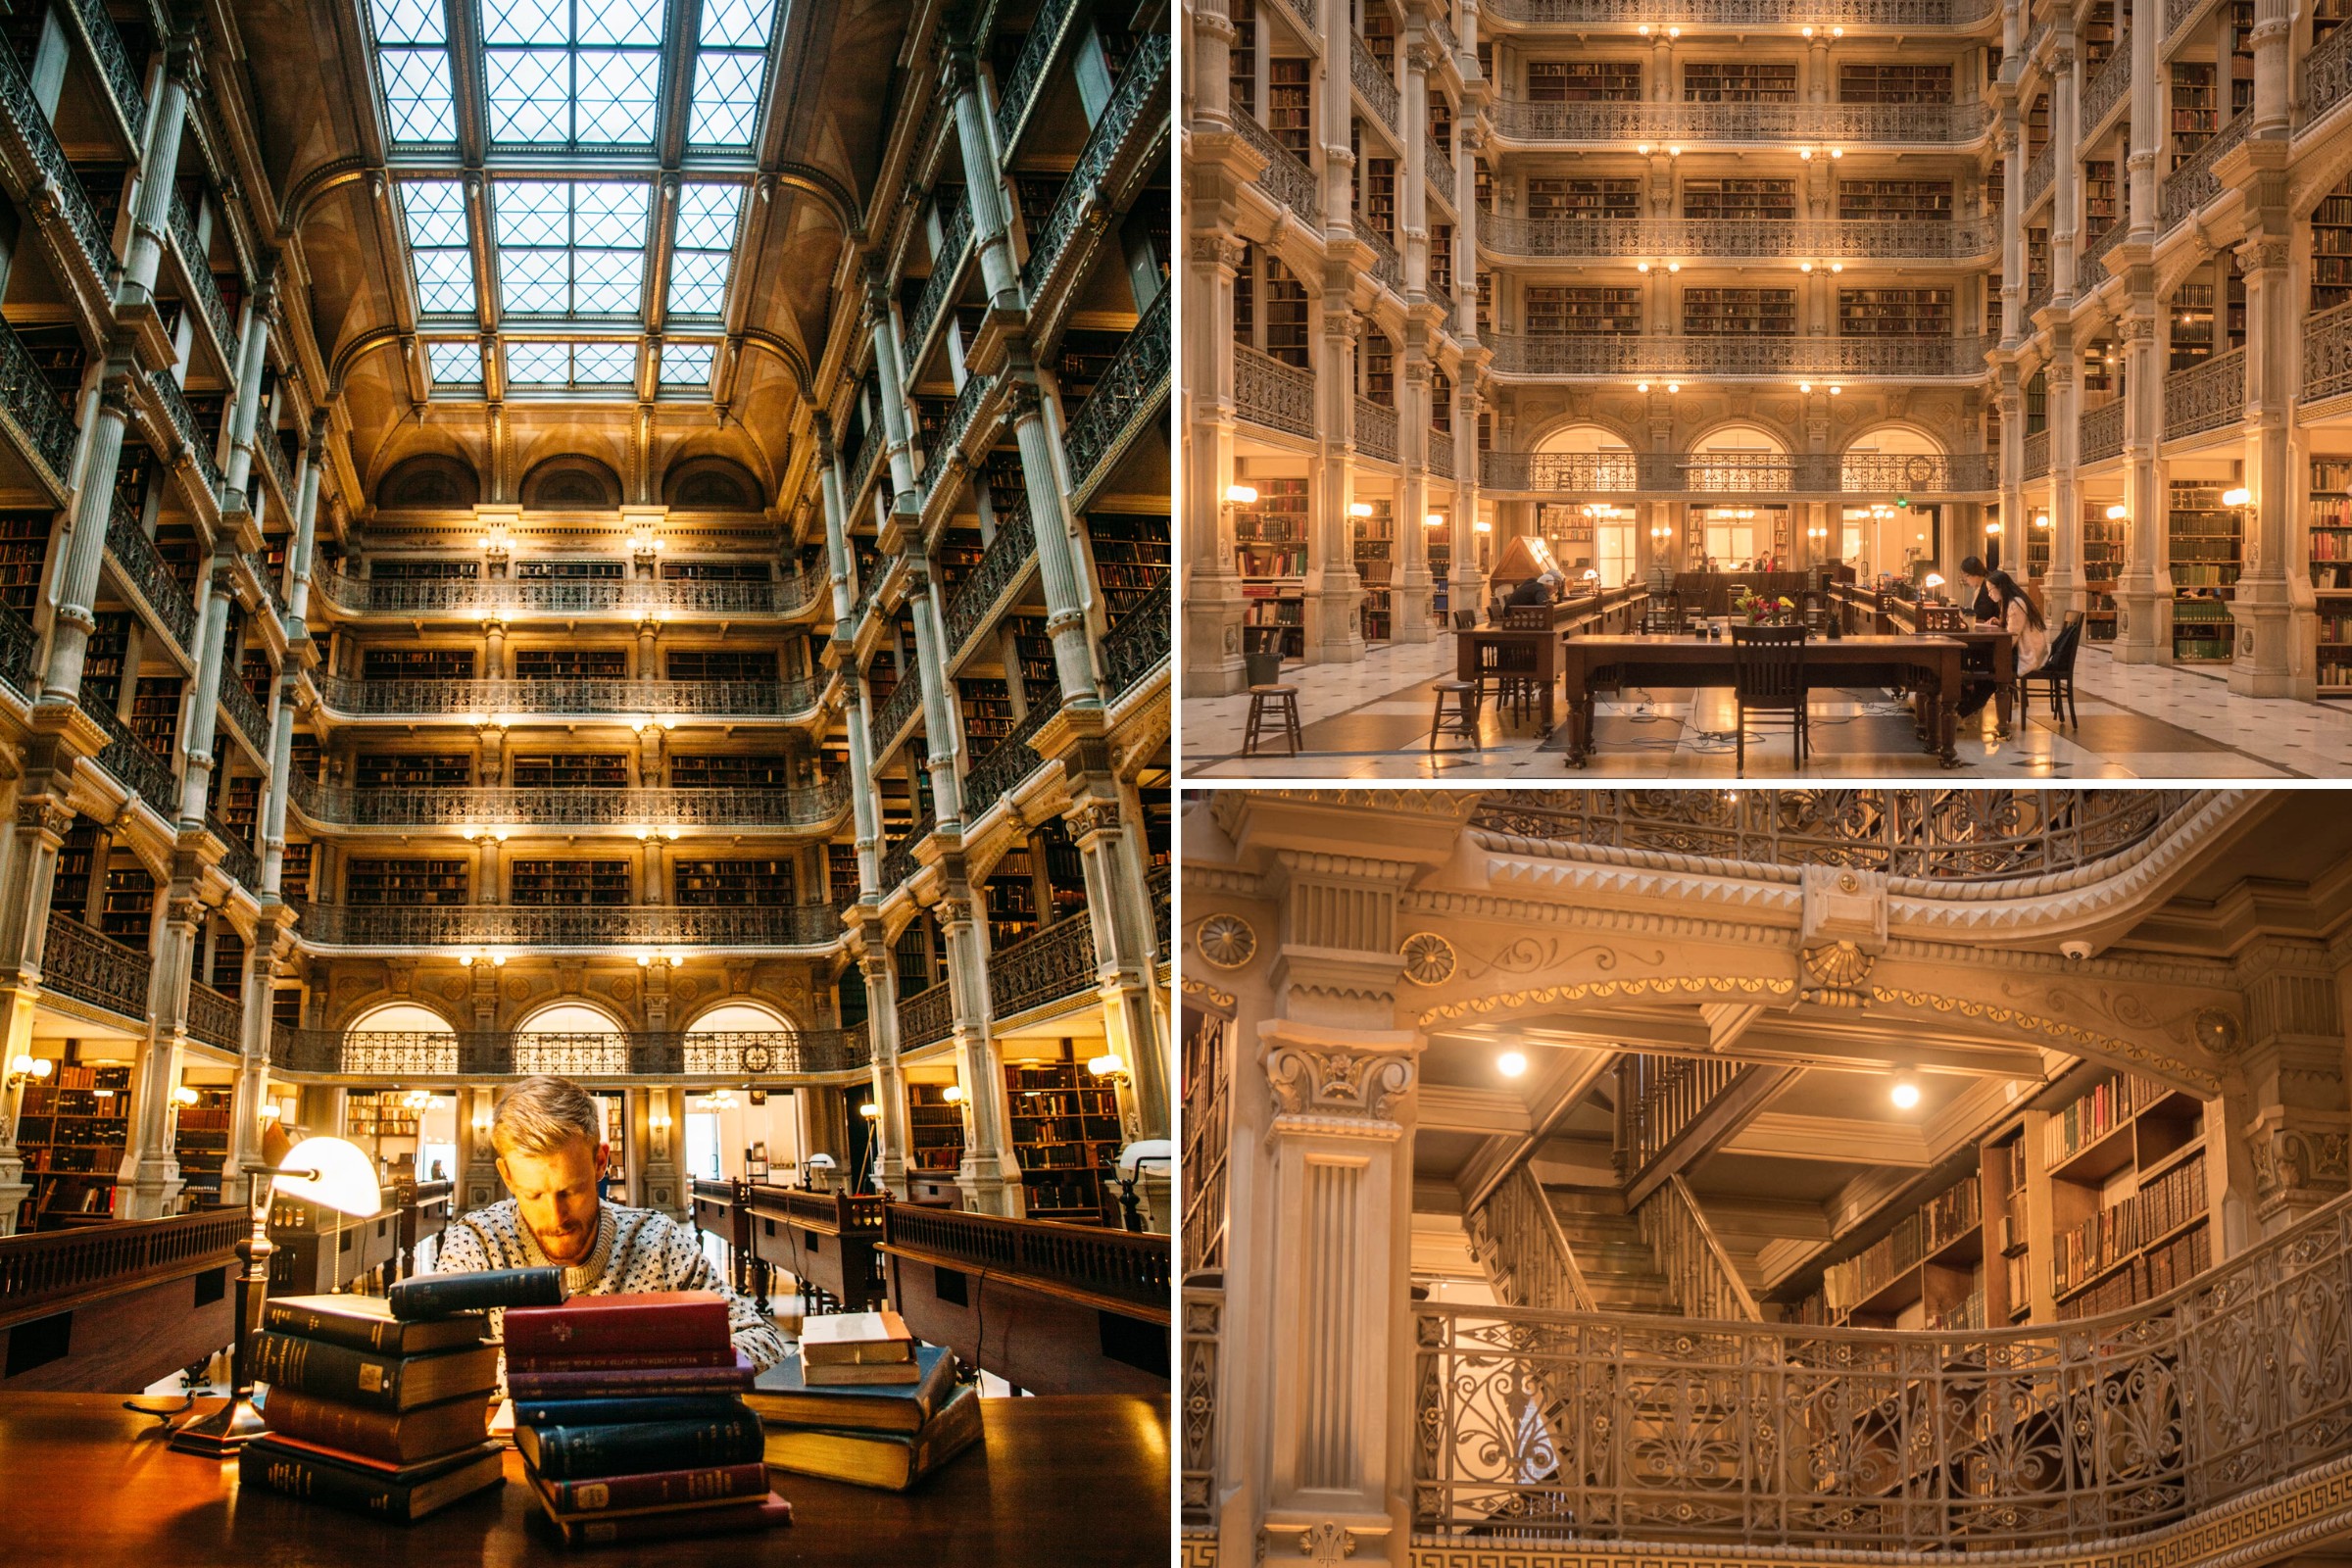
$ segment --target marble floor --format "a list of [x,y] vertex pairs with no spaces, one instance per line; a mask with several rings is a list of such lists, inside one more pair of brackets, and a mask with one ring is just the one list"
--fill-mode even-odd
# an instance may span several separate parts
[[[1960,768],[1947,771],[1917,743],[1908,710],[1882,692],[1818,693],[1810,708],[1811,757],[1798,773],[1786,724],[1749,725],[1745,778],[1959,778],[2193,781],[2227,778],[2352,777],[2352,705],[2232,696],[2222,668],[2117,664],[2102,647],[2089,645],[2078,662],[2078,727],[2057,725],[2043,702],[2017,715],[2003,737],[1991,706],[1959,727]],[[1736,777],[1735,710],[1729,689],[1635,689],[1595,704],[1596,752],[1587,769],[1572,769],[1536,716],[1515,720],[1486,709],[1477,746],[1450,735],[1431,754],[1432,682],[1454,674],[1453,639],[1447,635],[1429,645],[1377,647],[1359,663],[1285,667],[1283,680],[1298,689],[1305,749],[1298,756],[1240,756],[1248,696],[1186,699],[1181,706],[1181,754],[1184,778],[1588,779],[1614,776],[1701,779]]]

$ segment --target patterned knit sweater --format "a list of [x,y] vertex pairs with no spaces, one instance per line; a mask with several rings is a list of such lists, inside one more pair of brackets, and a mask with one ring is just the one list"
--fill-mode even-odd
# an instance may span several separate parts
[[[567,1293],[596,1295],[693,1290],[716,1292],[727,1299],[733,1346],[762,1371],[788,1355],[784,1339],[748,1298],[732,1291],[700,1250],[698,1232],[659,1211],[600,1203],[596,1244],[583,1263],[564,1268]],[[434,1272],[453,1273],[547,1266],[551,1263],[511,1199],[453,1218],[441,1237]],[[503,1338],[503,1310],[490,1312],[492,1331]]]

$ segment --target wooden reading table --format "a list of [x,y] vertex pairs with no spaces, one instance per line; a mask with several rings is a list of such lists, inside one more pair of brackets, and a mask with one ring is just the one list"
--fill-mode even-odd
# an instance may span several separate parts
[[986,1440],[906,1494],[773,1472],[773,1488],[794,1505],[794,1524],[765,1533],[567,1549],[549,1526],[514,1450],[506,1455],[507,1484],[407,1525],[239,1488],[238,1467],[169,1450],[157,1423],[122,1409],[117,1394],[0,1394],[0,1474],[7,1476],[7,1529],[0,1563],[191,1565],[223,1568],[315,1568],[321,1564],[401,1564],[405,1568],[473,1568],[588,1562],[750,1568],[754,1565],[1097,1565],[1129,1568],[1166,1564],[1171,1546],[1169,1400],[1165,1395],[988,1398],[983,1404]]
[[[1570,766],[1586,766],[1592,750],[1594,691],[1628,686],[1729,687],[1737,683],[1733,641],[1657,635],[1573,637],[1560,642],[1559,659],[1567,695],[1567,760]],[[1928,747],[1947,768],[1960,765],[1956,750],[1956,709],[1961,693],[1966,646],[1958,637],[1878,636],[1808,640],[1804,650],[1807,686],[1829,688],[1909,684],[1919,691],[1919,727]]]
[[1630,630],[1649,597],[1645,588],[1634,587],[1564,599],[1552,605],[1504,612],[1507,619],[1537,620],[1535,625],[1501,624],[1456,632],[1457,678],[1470,682],[1502,674],[1534,679],[1543,685],[1543,727],[1547,734],[1555,725],[1554,694],[1559,677],[1558,645],[1565,639],[1608,629],[1613,622],[1620,630]]

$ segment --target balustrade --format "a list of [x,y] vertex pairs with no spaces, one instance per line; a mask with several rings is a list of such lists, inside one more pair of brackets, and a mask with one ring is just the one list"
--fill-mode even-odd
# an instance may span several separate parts
[[100,286],[111,289],[119,269],[109,233],[51,127],[48,115],[32,92],[12,50],[0,50],[0,114],[24,144],[77,246]]
[[220,702],[234,725],[258,754],[266,755],[270,748],[270,737],[264,708],[234,669],[225,669],[220,682]]
[[[1031,702],[1027,716],[965,773],[962,789],[965,823],[975,822],[1001,798],[1043,764],[1043,760],[1029,742],[1058,710],[1051,703]],[[1164,640],[1165,612],[1164,590],[1161,610]],[[1116,627],[1110,640],[1116,641]]]
[[582,579],[379,579],[347,577],[322,564],[314,566],[312,580],[317,590],[338,609],[351,613],[414,614],[440,612],[509,615],[654,612],[794,615],[830,589],[822,574],[796,572],[769,583],[661,579],[640,581]]
[[[2301,398],[2306,401],[2335,396],[2352,390],[2352,306],[2346,304],[2305,318],[2303,371]],[[2339,36],[2352,36],[2352,29],[2339,29]]]
[[14,330],[0,320],[0,419],[5,419],[22,454],[38,467],[60,496],[66,492],[77,434],[72,409],[59,395]]
[[1361,37],[1351,31],[1349,35],[1351,80],[1381,123],[1394,134],[1400,125],[1399,94],[1392,74],[1371,52]]
[[[968,196],[962,200],[944,218],[941,236],[934,253],[932,271],[906,327],[909,361],[919,361],[930,332],[963,270],[971,244],[971,217]],[[907,373],[915,373],[911,363]]]
[[142,528],[135,507],[119,492],[114,499],[109,518],[106,548],[126,583],[144,599],[181,650],[193,655],[196,610],[188,591],[171,571]]
[[168,824],[176,823],[179,806],[177,783],[172,766],[124,725],[109,703],[80,704],[83,711],[109,736],[97,756],[98,764],[148,804]]
[[1628,1054],[1619,1057],[1626,1123],[1626,1149],[1629,1176],[1644,1170],[1713,1104],[1746,1069],[1746,1064],[1732,1060]]
[[875,712],[871,733],[871,742],[875,758],[879,760],[888,754],[902,731],[911,723],[921,700],[920,681],[911,670],[903,673],[890,693]]
[[2235,114],[2188,160],[2164,178],[2159,193],[2160,227],[2169,230],[2221,195],[2221,183],[2214,167],[2221,157],[2246,138],[2254,117],[2250,111]]
[[169,375],[151,374],[145,378],[162,407],[178,440],[203,480],[204,494],[210,503],[217,506],[223,477],[216,462],[212,441],[205,436],[181,389]]
[[1160,98],[1170,68],[1170,40],[1164,31],[1154,30],[1137,43],[1102,119],[1096,123],[1037,240],[1032,244],[1023,279],[1032,299],[1040,298],[1095,205],[1099,186]]
[[2051,434],[2045,429],[2029,433],[2025,438],[2023,448],[2023,472],[2029,478],[2047,474],[2051,464]]
[[234,321],[229,315],[210,268],[205,246],[199,239],[193,219],[177,194],[172,195],[167,222],[190,291],[215,336],[223,366],[233,369],[238,347]]
[[1322,223],[1320,195],[1316,177],[1305,163],[1279,142],[1249,114],[1236,114],[1231,119],[1236,131],[1266,161],[1257,182],[1275,199],[1308,226],[1319,231]]
[[1751,334],[1685,335],[1565,335],[1492,334],[1485,339],[1494,350],[1494,368],[1501,373],[1637,376],[1718,374],[1740,376],[1809,374],[1825,376],[1981,377],[1986,341],[1979,337],[1896,336],[1815,337]]
[[31,626],[11,608],[0,604],[0,680],[4,680],[28,702],[37,698],[40,686],[40,639]]
[[1424,141],[1424,167],[1429,186],[1450,206],[1458,206],[1456,198],[1456,173],[1451,154],[1433,137]]
[[2303,62],[2301,103],[2304,123],[2308,124],[2322,118],[2352,93],[2352,31],[2338,25]]
[[1172,932],[1172,887],[1173,869],[1171,864],[1161,862],[1147,872],[1147,889],[1153,912],[1156,952],[1162,964],[1171,963],[1173,958]]
[[1113,462],[1136,441],[1166,402],[1171,365],[1170,300],[1173,291],[1163,286],[1156,300],[1145,311],[1077,412],[1070,416],[1063,444],[1067,469],[1075,497],[1089,498]]
[[63,913],[53,910],[49,915],[40,967],[40,985],[45,989],[133,1020],[146,1019],[150,961],[145,952],[130,948]]
[[[1449,430],[1434,428],[1428,448],[1428,469],[1431,474],[1446,479],[1453,479],[1457,474],[1453,433]],[[1451,303],[1447,298],[1446,303],[1450,313]]]
[[915,846],[930,835],[935,825],[931,808],[926,799],[921,815],[884,852],[879,868],[882,888],[886,891],[898,887],[913,875],[920,863],[914,854]]
[[190,981],[187,1006],[187,1032],[194,1039],[231,1053],[241,1052],[241,1006],[239,1003],[200,981]]
[[327,785],[298,774],[290,781],[289,800],[312,823],[344,827],[405,827],[485,824],[523,826],[630,825],[731,828],[766,828],[821,825],[836,820],[849,805],[847,778],[839,774],[818,785],[796,788],[738,787],[629,789],[450,787],[354,787]]
[[1172,612],[1169,584],[1164,582],[1122,613],[1103,640],[1102,649],[1106,689],[1114,695],[1126,693],[1170,656]]
[[1010,72],[1000,79],[996,122],[998,148],[1004,161],[1012,161],[1050,65],[1078,11],[1076,0],[1048,0],[1038,12]]
[[146,1283],[178,1276],[185,1295],[185,1276],[231,1260],[236,1244],[250,1236],[251,1222],[243,1208],[204,1210],[171,1217],[0,1237],[0,1298],[13,1319],[67,1310],[76,1301],[122,1293]]
[[1679,1172],[1661,1185],[1632,1211],[1637,1227],[1667,1283],[1667,1294],[1685,1316],[1759,1322],[1763,1315],[1749,1289]]
[[1024,497],[1008,510],[999,510],[997,530],[978,564],[956,588],[948,604],[944,623],[944,638],[952,658],[985,622],[1000,597],[1024,576],[1036,558],[1032,523]]
[[734,1080],[818,1075],[861,1070],[871,1064],[867,1031],[863,1024],[852,1028],[800,1031],[518,1033],[512,1031],[336,1032],[276,1026],[270,1046],[273,1068],[323,1077],[468,1079],[523,1075],[560,1060],[578,1070],[611,1076]]
[[138,75],[114,21],[101,0],[74,0],[64,10],[81,29],[122,121],[122,127],[134,142],[145,121],[146,103]]
[[253,848],[251,828],[239,831],[208,809],[206,816],[207,827],[224,847],[220,868],[234,881],[256,893],[260,891],[259,858]]
[[922,495],[927,503],[942,475],[950,469],[981,406],[996,385],[998,378],[977,373],[967,373],[964,383],[936,433],[925,445],[922,474],[919,481]]
[[1397,459],[1398,424],[1396,411],[1393,408],[1357,395],[1354,401],[1353,443],[1356,449],[1373,459],[1394,462]]
[[1802,220],[1627,218],[1523,218],[1481,213],[1478,237],[1481,247],[1496,253],[1534,258],[1616,258],[1644,255],[1737,258],[1795,258],[1825,261],[1908,259],[1941,261],[1986,260],[1998,249],[1997,234],[1989,227],[1962,221]]
[[944,981],[900,1000],[897,1010],[901,1050],[911,1050],[947,1039],[953,1034],[953,1000],[949,983]]
[[2058,143],[2053,139],[2045,143],[2041,151],[2029,166],[2022,188],[2020,211],[2030,212],[2054,181]]
[[2132,40],[2127,33],[2116,38],[2110,55],[2085,86],[2078,115],[2078,123],[2082,138],[2086,141],[2099,130],[2106,116],[2129,92],[2132,74]]
[[1633,142],[1824,141],[1952,145],[1976,141],[1990,131],[1991,116],[1984,104],[1710,103],[1653,102],[1538,103],[1505,99],[1493,107],[1496,134],[1507,140],[1617,144]]
[[[1991,456],[1874,453],[1775,455],[1621,452],[1559,454],[1483,453],[1482,483],[1490,489],[1633,495],[1981,495],[1997,488]],[[1432,446],[1433,466],[1447,443],[1441,439]]]
[[2000,13],[1998,0],[1490,0],[1485,12],[1506,22],[1534,24],[1693,24],[1716,26],[1826,24],[1859,24],[1905,31],[1923,28],[1969,28]]
[[1097,985],[1097,959],[1091,915],[1082,912],[1054,923],[990,954],[990,996],[994,1013],[1001,1019],[1069,998],[1092,993]]
[[841,935],[840,914],[828,905],[701,906],[497,906],[464,905],[391,906],[305,904],[298,906],[304,939],[324,946],[423,948],[538,946],[598,948],[691,945],[760,948],[831,947]]
[[2198,365],[2167,374],[2164,385],[2165,434],[2168,441],[2240,422],[2245,416],[2244,349],[2236,349],[2211,357]]
[[2079,461],[2087,464],[2120,455],[2124,442],[2124,403],[2120,398],[2099,408],[2082,411],[2079,420]]
[[1398,253],[1387,235],[1369,224],[1369,220],[1358,215],[1358,225],[1354,230],[1356,237],[1372,250],[1374,259],[1370,271],[1372,277],[1399,294],[1403,293],[1403,272]]
[[1318,435],[1314,401],[1315,383],[1311,372],[1289,365],[1248,345],[1236,343],[1233,348],[1236,410],[1240,417],[1259,425],[1311,439]]
[[1509,1305],[1559,1310],[1592,1311],[1596,1305],[1546,1193],[1523,1164],[1506,1175],[1485,1200],[1464,1216],[1470,1251],[1480,1262],[1498,1296]]
[[809,681],[652,681],[593,677],[536,680],[370,680],[329,676],[318,681],[326,708],[351,716],[458,716],[478,724],[502,714],[688,714],[700,717],[780,717],[805,715],[813,706],[814,692]]
[[892,1250],[910,1250],[981,1273],[987,1278],[1038,1286],[1054,1294],[1111,1298],[1150,1309],[1165,1317],[1174,1282],[1167,1235],[1131,1233],[1091,1226],[1016,1219],[894,1201],[883,1208],[883,1243]]

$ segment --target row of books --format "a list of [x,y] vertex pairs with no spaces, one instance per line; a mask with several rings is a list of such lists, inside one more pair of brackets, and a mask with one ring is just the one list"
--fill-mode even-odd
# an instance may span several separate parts
[[2137,1110],[2166,1095],[2165,1086],[2122,1074],[2110,1074],[2083,1095],[2051,1117],[2045,1127],[2045,1165],[2053,1169],[2130,1119]]
[[2122,1310],[2167,1293],[2203,1272],[2211,1264],[2209,1227],[2197,1226],[2172,1241],[2141,1254],[2095,1286],[2058,1303],[2058,1318],[2071,1320]]
[[1831,1265],[1824,1273],[1824,1291],[1829,1308],[1836,1313],[1849,1311],[1891,1281],[1979,1223],[1982,1183],[1973,1174],[1897,1223],[1887,1236],[1852,1259]]
[[2152,1241],[2204,1214],[2207,1202],[2202,1153],[2178,1164],[2129,1198],[2058,1235],[2052,1268],[2053,1292],[2060,1295],[2100,1271],[2109,1268]]
[[1940,1311],[1931,1309],[1927,1315],[1925,1326],[1931,1332],[1963,1333],[1985,1329],[1985,1296],[1981,1284],[1958,1302]]

